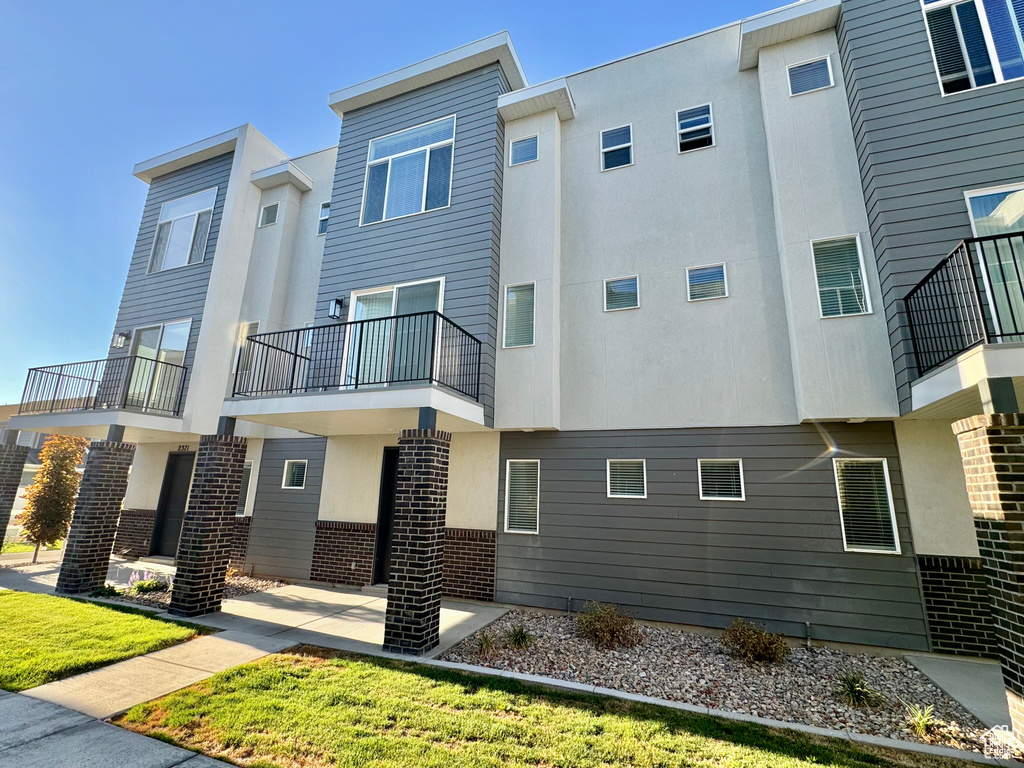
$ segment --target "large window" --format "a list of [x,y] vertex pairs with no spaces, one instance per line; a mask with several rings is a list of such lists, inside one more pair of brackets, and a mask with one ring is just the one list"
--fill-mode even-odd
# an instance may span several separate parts
[[159,220],[150,263],[150,273],[204,261],[211,223],[213,208],[216,201],[217,187],[165,203],[161,207]]
[[505,525],[506,532],[517,533],[531,533],[535,534],[539,532],[539,460],[508,460],[506,464]]
[[136,328],[132,336],[131,354],[136,358],[130,369],[125,402],[134,407],[149,411],[171,413],[177,409],[179,391],[190,334],[191,320],[183,320],[165,324]]
[[382,137],[370,141],[361,221],[364,225],[449,206],[452,171],[453,149],[456,119],[455,115]]
[[933,53],[943,93],[948,94],[1024,77],[1024,0],[922,0]]
[[1004,334],[1003,341],[1021,341],[1013,332],[1021,327],[1020,318],[1024,317],[1024,242],[1019,234],[1024,231],[1024,183],[965,192],[975,236],[982,238],[999,238],[980,241],[975,247],[983,263],[982,277],[990,305],[994,309],[993,318],[997,333]]
[[812,246],[819,298],[821,317],[867,314],[871,311],[865,285],[863,266],[860,254],[858,237],[854,236],[812,242]]
[[844,548],[849,551],[896,553],[900,551],[886,459],[833,459],[834,463]]
[[528,283],[519,285],[506,286],[505,305],[504,344],[505,348],[532,346],[534,342],[535,304],[535,283]]

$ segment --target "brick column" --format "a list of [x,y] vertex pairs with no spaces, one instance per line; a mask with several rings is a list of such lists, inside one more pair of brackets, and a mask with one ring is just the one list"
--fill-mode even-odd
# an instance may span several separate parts
[[135,452],[135,444],[103,440],[91,442],[56,587],[57,593],[72,594],[90,591],[104,585],[121,508],[128,482],[128,476]]
[[241,490],[241,482],[246,452],[246,438],[226,435],[203,435],[200,440],[188,504],[183,521],[169,612],[183,617],[198,616],[219,610],[233,541],[236,511]]
[[399,441],[400,449],[393,529],[391,570],[383,648],[388,651],[418,655],[438,646],[447,491],[450,433],[432,429],[402,430]]
[[968,493],[973,512],[977,538],[992,601],[993,628],[1001,665],[1014,734],[1019,738],[1024,737],[1024,595],[1021,588],[1024,583],[1024,414],[980,414],[952,424],[960,445]]
[[0,542],[6,533],[6,527],[11,519],[11,513],[16,500],[25,463],[30,449],[26,446],[7,444],[0,444],[0,520],[5,524],[0,531]]

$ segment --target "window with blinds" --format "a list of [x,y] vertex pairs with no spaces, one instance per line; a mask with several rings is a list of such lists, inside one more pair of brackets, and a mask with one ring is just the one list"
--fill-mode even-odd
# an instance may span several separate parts
[[789,66],[788,72],[790,95],[794,96],[831,87],[834,85],[829,56],[821,59]]
[[701,106],[677,112],[677,128],[680,153],[702,148],[714,146],[714,141],[711,104]]
[[601,167],[602,171],[628,166],[633,164],[632,149],[631,124],[607,130],[601,132]]
[[238,503],[236,507],[236,516],[244,516],[250,483],[253,465],[253,461],[245,461],[243,466]]
[[745,501],[745,491],[741,459],[698,459],[698,470],[699,496],[701,500],[718,500]]
[[617,459],[607,461],[607,494],[609,498],[647,498],[645,459]]
[[262,207],[260,215],[259,227],[264,227],[272,225],[276,223],[278,218],[279,203],[272,203]]
[[205,256],[217,191],[216,187],[162,204],[150,264],[150,273],[202,262]]
[[452,116],[370,141],[361,221],[364,225],[445,207],[449,204],[452,170],[453,148],[456,117]]
[[282,488],[287,489],[303,489],[305,485],[307,462],[306,460],[285,460]]
[[509,162],[512,166],[526,163],[534,161],[538,159],[538,136],[534,136],[512,141],[510,145],[510,158]]
[[534,303],[535,295],[535,287],[533,283],[506,286],[505,309],[504,348],[530,346],[534,344],[535,309]]
[[725,264],[705,266],[687,268],[688,301],[696,301],[727,297],[727,286]]
[[1021,32],[1024,27],[1024,0],[924,0],[926,22],[942,91],[948,94],[1017,79],[1024,77],[1024,39]]
[[508,460],[506,466],[506,515],[505,528],[506,532],[525,533],[539,533],[539,460]]
[[871,312],[865,284],[857,237],[812,242],[812,246],[821,315],[825,317],[864,314]]
[[886,459],[834,459],[834,464],[844,545],[845,550],[896,553],[900,551],[892,502],[887,463]]
[[639,308],[638,285],[638,277],[633,276],[616,279],[605,279],[604,284],[604,311],[608,312],[627,309]]

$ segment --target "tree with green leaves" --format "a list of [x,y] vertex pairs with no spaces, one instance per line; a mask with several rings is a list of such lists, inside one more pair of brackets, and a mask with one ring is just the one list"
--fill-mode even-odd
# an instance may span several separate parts
[[40,452],[41,465],[34,482],[25,492],[26,505],[15,521],[23,527],[22,534],[26,541],[35,545],[33,560],[35,564],[41,546],[51,546],[67,536],[78,491],[80,476],[76,468],[82,460],[89,442],[86,438],[61,435],[51,435],[45,441]]

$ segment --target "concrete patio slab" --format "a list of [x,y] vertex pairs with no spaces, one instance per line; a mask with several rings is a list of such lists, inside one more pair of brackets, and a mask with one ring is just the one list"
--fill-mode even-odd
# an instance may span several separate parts
[[994,661],[973,660],[951,657],[906,655],[905,659],[916,667],[946,693],[958,701],[988,727],[1010,724],[1010,717],[1000,665]]
[[3,752],[23,744],[92,721],[90,717],[50,703],[20,695],[10,694],[0,698],[0,764],[3,764]]

